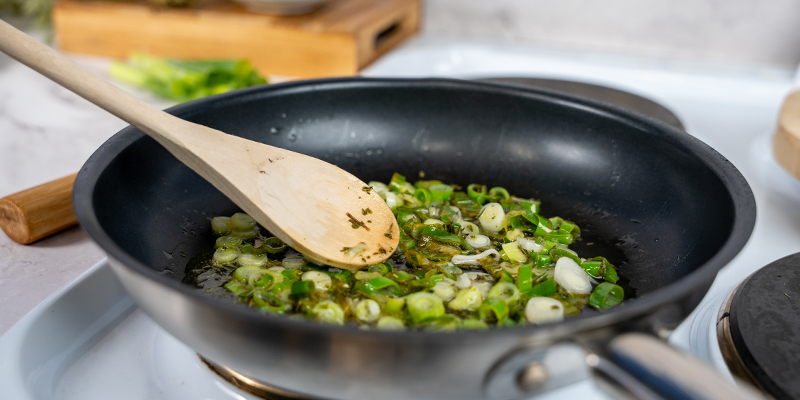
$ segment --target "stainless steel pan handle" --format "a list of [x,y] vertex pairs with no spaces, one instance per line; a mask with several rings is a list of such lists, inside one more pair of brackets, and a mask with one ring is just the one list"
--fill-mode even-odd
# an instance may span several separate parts
[[613,338],[604,349],[603,356],[587,351],[586,347],[576,343],[566,342],[523,346],[512,351],[495,364],[488,374],[484,383],[485,397],[494,400],[503,400],[525,398],[572,384],[593,376],[599,388],[618,398],[649,400],[678,399],[683,400],[764,400],[768,398],[744,382],[733,383],[725,379],[709,366],[680,351],[675,349],[653,336],[640,333],[626,333]]
[[[720,400],[742,400],[767,399],[761,393],[744,383],[735,384],[725,379],[710,367],[694,358],[671,347],[657,338],[639,333],[629,333],[615,337],[609,344],[607,350],[611,361],[659,395],[667,399]],[[588,359],[590,366],[594,366],[591,358]]]

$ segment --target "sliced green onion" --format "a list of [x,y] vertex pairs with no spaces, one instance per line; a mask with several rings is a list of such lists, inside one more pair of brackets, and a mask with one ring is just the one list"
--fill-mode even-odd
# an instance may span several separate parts
[[615,267],[603,257],[595,257],[585,261],[580,265],[588,274],[595,278],[602,278],[606,281],[612,283],[617,283],[618,277]]
[[439,281],[443,280],[443,275],[435,275],[425,278],[421,279],[413,280],[409,282],[412,287],[423,288],[433,288]]
[[521,266],[518,270],[517,278],[516,282],[517,284],[517,288],[521,291],[519,292],[525,293],[532,288],[532,272],[533,264],[526,264]]
[[415,247],[417,242],[413,239],[408,237],[408,235],[402,230],[400,230],[400,240],[399,247],[401,251],[405,252]]
[[469,287],[471,288],[461,290],[457,293],[455,298],[448,303],[447,308],[457,311],[465,310],[474,311],[479,308],[483,301],[483,297],[479,288],[475,286]]
[[433,184],[428,189],[430,192],[433,202],[443,202],[448,200],[451,196],[453,192],[453,187],[449,185],[443,184]]
[[257,223],[252,217],[247,214],[243,213],[235,213],[230,219],[231,229],[236,230],[245,231],[254,229],[257,225]]
[[248,289],[242,285],[242,283],[233,280],[228,282],[223,286],[237,296],[247,291]]
[[567,257],[561,257],[556,263],[554,274],[554,278],[556,283],[569,293],[578,294],[590,294],[592,290],[591,278],[586,273],[575,261]]
[[553,261],[552,257],[548,254],[534,254],[532,255],[535,256],[536,267],[546,267],[550,266],[553,262]]
[[274,280],[274,276],[270,273],[273,271],[266,271],[266,272],[259,280],[255,281],[253,285],[257,288],[266,288],[270,287],[270,286]]
[[368,268],[368,272],[376,272],[382,275],[384,275],[390,272],[389,268],[386,264],[380,263],[382,264],[377,264],[373,265]]
[[213,261],[218,264],[230,264],[234,262],[238,258],[240,253],[237,248],[218,248],[214,253],[213,257]]
[[[430,205],[433,200],[431,193],[428,189],[421,188],[417,188],[414,193],[413,197],[421,202],[426,207]],[[397,221],[400,221],[399,217]]]
[[525,316],[528,322],[535,324],[542,324],[556,322],[560,321],[564,319],[564,305],[558,300],[547,297],[533,297],[527,302],[525,309]]
[[533,214],[538,214],[539,212],[539,201],[523,200],[517,199],[517,203],[527,212],[529,212]]
[[510,195],[508,191],[504,188],[500,187],[493,187],[493,188],[489,190],[488,194],[492,197],[499,199],[507,200],[510,199]]
[[495,321],[499,324],[503,323],[508,318],[509,312],[508,304],[504,301],[498,298],[489,298],[478,308],[479,318],[484,321],[490,322]]
[[460,319],[453,315],[449,314],[445,314],[440,316],[429,318],[422,322],[422,327],[427,330],[434,331],[445,332],[449,332],[457,330],[460,324]]
[[375,327],[380,330],[405,330],[406,327],[402,320],[398,318],[390,316],[384,316],[379,319]]
[[580,257],[573,251],[568,249],[558,248],[552,248],[550,251],[551,256],[557,261],[563,257],[567,257],[573,260],[576,264],[580,265],[581,261]]
[[301,280],[302,277],[304,273],[304,271],[297,269],[287,269],[283,271],[282,270],[281,275],[285,277],[284,278],[288,280],[295,281]]
[[415,276],[405,271],[395,271],[390,274],[389,275],[390,278],[400,282],[407,282],[416,278]]
[[406,177],[398,173],[394,173],[389,183],[388,188],[391,191],[399,191],[403,186],[406,182]]
[[510,243],[503,243],[502,248],[509,260],[510,261],[516,263],[523,263],[527,261],[527,257],[525,254],[515,242]]
[[440,298],[444,301],[449,301],[454,298],[456,294],[456,290],[453,284],[443,281],[438,281],[432,289],[433,294]]
[[316,271],[309,271],[304,273],[302,277],[302,281],[313,281],[316,289],[324,291],[329,291],[332,285],[332,280],[330,276],[322,272]]
[[511,242],[515,242],[518,238],[523,237],[524,237],[524,235],[523,231],[519,229],[514,228],[512,229],[507,231],[505,238],[506,241]]
[[325,300],[313,307],[312,312],[314,318],[322,322],[338,325],[344,325],[344,313],[341,307],[336,303],[329,300]]
[[425,319],[442,315],[445,313],[444,306],[442,300],[434,294],[426,292],[417,292],[406,297],[406,305],[412,320],[415,324],[418,324]]
[[287,306],[286,302],[274,294],[261,290],[256,290],[253,294],[253,303],[260,311],[269,311],[279,313],[285,313]]
[[581,267],[586,273],[595,278],[601,278],[604,272],[604,267],[602,261],[596,260],[588,260],[581,263]]
[[551,278],[545,281],[534,286],[524,294],[528,297],[541,296],[548,296],[556,292],[557,288],[555,280]]
[[381,276],[369,280],[365,282],[361,289],[362,292],[368,296],[375,297],[385,297],[390,295],[397,294],[400,290],[398,283],[386,277]]
[[228,234],[231,230],[230,217],[223,217],[219,216],[221,217],[216,217],[212,218],[211,223],[212,231],[215,235],[219,236],[223,236]]
[[257,274],[258,279],[267,272],[256,266],[243,266],[238,268],[233,272],[232,276],[235,280],[245,284],[249,284],[250,278]]
[[342,271],[328,272],[331,277],[339,280],[346,283],[348,286],[344,286],[346,287],[353,284],[353,274],[348,270],[340,270]]
[[291,299],[291,287],[294,282],[290,281],[284,281],[280,283],[274,283],[273,286],[268,291],[273,294],[285,302],[289,302]]
[[368,246],[363,242],[361,242],[355,246],[351,248],[345,248],[346,250],[344,252],[344,256],[347,260],[351,260],[357,256],[357,255],[366,250],[367,250]]
[[618,304],[624,299],[624,291],[620,286],[607,282],[603,282],[596,287],[589,298],[588,304],[593,307],[599,310],[605,310]]
[[374,300],[370,299],[366,299],[361,301],[356,305],[354,314],[359,321],[368,322],[374,322],[378,320],[381,316],[381,309],[379,304]]
[[291,293],[296,296],[304,296],[308,294],[313,292],[315,288],[315,285],[313,281],[296,281],[292,283],[291,289]]
[[288,246],[284,243],[277,237],[270,237],[265,239],[264,239],[262,243],[261,248],[271,254],[278,254],[283,252],[287,250]]
[[464,234],[476,234],[474,235],[480,234],[481,231],[477,224],[472,223],[472,222],[463,221],[459,223],[462,227],[462,229],[461,233]]
[[487,330],[488,326],[485,322],[478,320],[469,318],[461,321],[460,328],[466,330]]
[[380,196],[382,192],[385,192],[389,190],[388,186],[385,184],[381,182],[377,181],[371,181],[367,184],[371,187],[372,187]]
[[258,236],[258,232],[256,229],[244,230],[233,229],[230,231],[230,235],[239,237],[245,240],[250,240],[255,238]]
[[384,311],[388,314],[400,314],[405,306],[405,298],[400,297],[396,298],[388,298],[385,305]]
[[505,217],[505,213],[502,206],[498,203],[489,203],[484,206],[483,210],[478,219],[482,228],[491,233],[498,233],[502,228],[502,224]]
[[493,298],[499,299],[513,306],[518,301],[520,297],[520,293],[518,288],[512,283],[508,282],[500,282],[493,286],[490,290],[488,294],[488,298],[492,299]]
[[441,227],[430,225],[424,228],[422,232],[422,237],[428,237],[433,240],[434,240],[450,245],[458,247],[462,245],[463,239],[459,236],[448,232]]
[[217,239],[215,243],[215,248],[222,248],[237,247],[242,244],[242,240],[240,237],[230,236],[222,236]]
[[603,277],[605,281],[612,283],[617,283],[618,279],[618,275],[616,270],[614,266],[606,261],[606,266],[605,271]]
[[355,279],[360,280],[368,280],[380,277],[382,276],[381,273],[377,272],[376,272],[359,271],[355,273]]
[[306,265],[306,260],[300,255],[293,255],[285,257],[281,260],[281,264],[284,268],[289,269],[294,269],[303,268],[304,265]]
[[487,194],[487,187],[484,185],[474,184],[470,184],[467,189],[467,193],[470,198],[478,204],[482,204],[490,198]]
[[558,230],[560,231],[554,231],[549,233],[545,235],[545,239],[549,240],[553,240],[558,242],[562,244],[571,244],[574,240],[573,235],[567,232]]
[[237,264],[243,267],[253,267],[260,268],[265,266],[268,260],[267,255],[247,254],[241,254],[236,260]]

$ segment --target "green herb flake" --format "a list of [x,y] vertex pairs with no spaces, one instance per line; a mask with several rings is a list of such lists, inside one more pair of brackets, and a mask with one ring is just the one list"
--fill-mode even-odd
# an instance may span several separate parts
[[356,219],[352,214],[348,213],[346,213],[352,225],[353,230],[354,229],[359,229],[357,228],[362,227],[368,231],[371,230],[367,227],[365,223]]
[[362,186],[362,191],[364,191],[366,193],[371,193],[369,192],[373,189],[369,186],[364,186],[363,188]]
[[367,209],[362,209],[362,215],[367,215],[372,213],[372,210],[369,208],[365,208]]

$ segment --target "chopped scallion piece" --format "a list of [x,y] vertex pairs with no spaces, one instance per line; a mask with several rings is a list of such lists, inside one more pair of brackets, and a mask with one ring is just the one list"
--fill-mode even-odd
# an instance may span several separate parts
[[620,286],[607,282],[603,282],[596,287],[589,298],[588,304],[593,307],[599,310],[605,310],[618,304],[624,299],[624,291]]

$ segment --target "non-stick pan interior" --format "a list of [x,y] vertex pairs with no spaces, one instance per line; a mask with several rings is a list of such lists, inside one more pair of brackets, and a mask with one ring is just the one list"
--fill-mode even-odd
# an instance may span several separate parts
[[[472,182],[505,187],[513,194],[542,199],[542,214],[577,221],[584,235],[576,250],[584,257],[603,255],[617,265],[630,294],[640,296],[674,282],[695,270],[716,254],[731,235],[735,213],[732,197],[718,171],[721,157],[695,140],[663,124],[556,95],[490,85],[444,81],[398,81],[337,80],[309,84],[277,86],[246,91],[178,108],[175,112],[186,119],[236,135],[318,157],[348,170],[363,180],[388,181],[394,171],[406,175],[412,182],[424,172],[425,177],[465,186]],[[215,215],[229,215],[238,209],[228,199],[152,140],[131,127],[114,138],[126,144],[106,162],[93,165],[104,170],[92,189],[91,204],[101,229],[128,255],[165,275],[181,280],[187,260],[213,246],[208,220]]]

